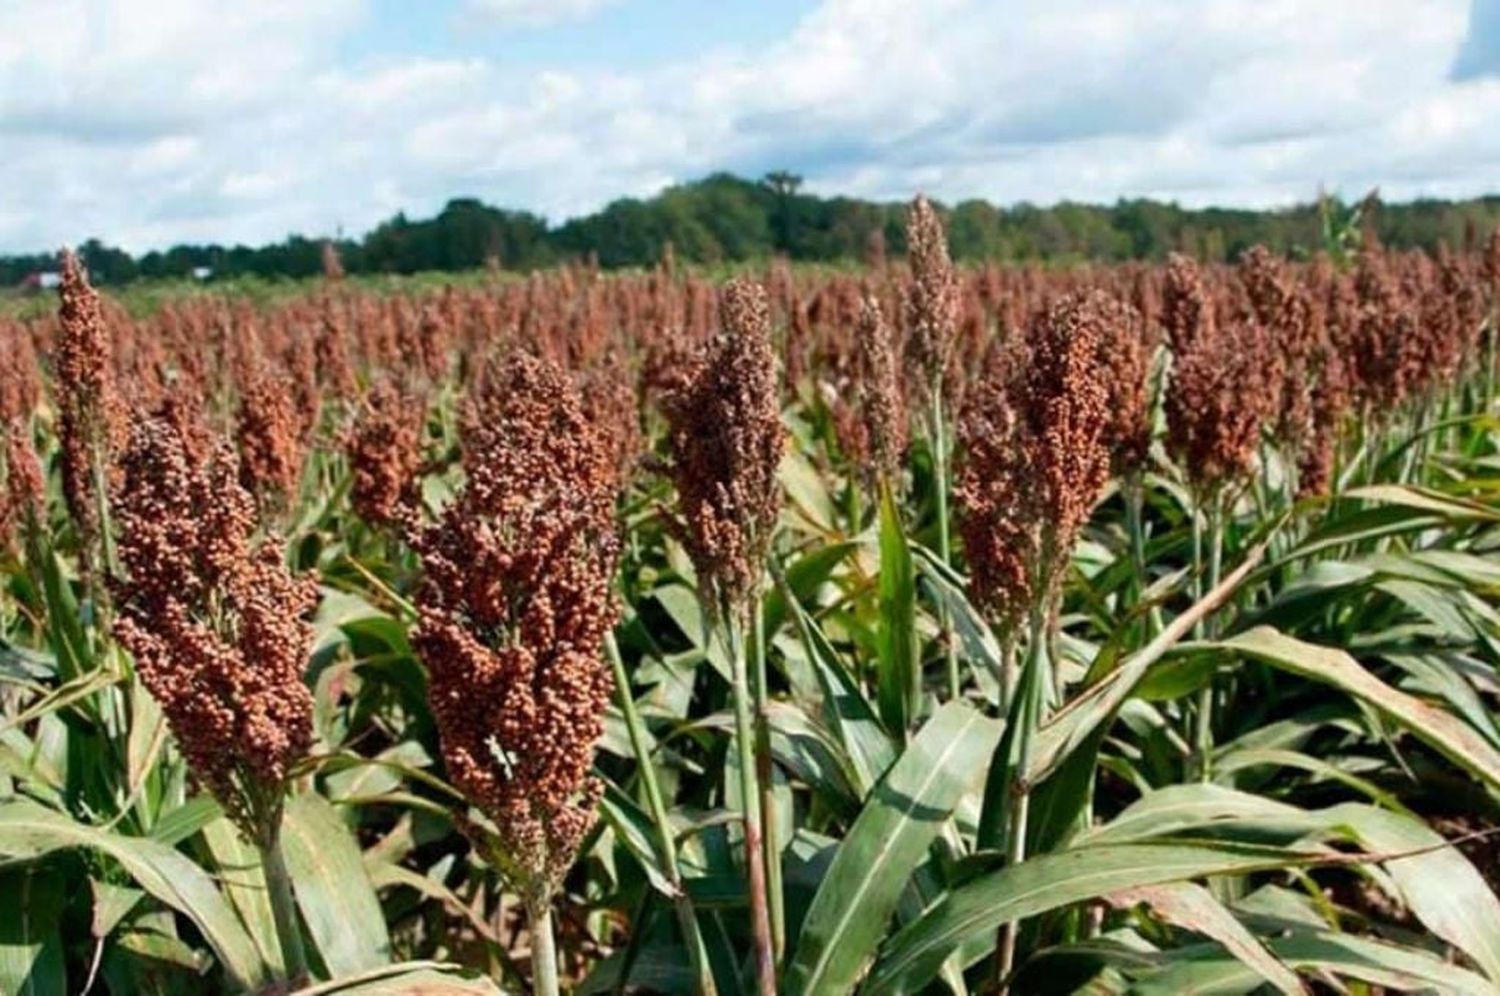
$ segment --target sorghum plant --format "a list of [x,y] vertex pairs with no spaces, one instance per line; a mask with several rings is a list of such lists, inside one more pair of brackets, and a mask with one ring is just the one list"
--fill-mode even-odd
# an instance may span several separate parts
[[133,417],[114,509],[120,530],[121,575],[113,584],[119,615],[114,631],[134,657],[141,678],[161,706],[194,775],[215,797],[243,836],[260,851],[288,975],[300,976],[305,966],[291,889],[279,844],[283,804],[298,762],[306,756],[312,740],[312,695],[302,676],[312,644],[312,628],[305,620],[317,603],[317,586],[288,572],[283,544],[274,536],[260,537],[254,499],[238,484],[239,472],[232,450],[198,426],[189,412],[173,408]]
[[607,441],[599,429],[585,419],[577,393],[562,369],[524,353],[488,368],[468,409],[462,440],[463,487],[434,524],[412,531],[426,577],[418,597],[420,615],[413,639],[430,675],[429,695],[449,776],[493,826],[493,834],[474,840],[487,861],[502,872],[522,895],[533,936],[533,983],[539,993],[557,992],[557,963],[553,945],[552,900],[593,822],[603,787],[589,772],[613,682],[600,652],[617,614],[611,587],[619,549],[614,509],[619,486]]
[[[1215,302],[1194,262],[1176,255],[1169,262],[1165,295],[1165,322],[1173,356],[1170,387],[1164,403],[1167,420],[1167,449],[1183,472],[1192,493],[1194,572],[1199,596],[1217,585],[1221,565],[1223,520],[1241,488],[1253,473],[1263,427],[1275,413],[1282,379],[1282,361],[1253,313],[1218,313]],[[1199,697],[1194,736],[1200,775],[1207,779],[1212,740],[1213,682],[1206,683]],[[1206,569],[1204,562],[1205,532],[1208,544]]]
[[[745,629],[759,620],[759,594],[778,512],[780,491],[776,475],[783,443],[776,365],[766,293],[756,284],[738,279],[725,286],[721,306],[721,329],[684,384],[664,400],[682,523],[679,534],[693,561],[705,613],[721,626],[732,659],[736,741],[743,808],[744,848],[760,989],[767,996],[775,991],[775,937],[778,933],[780,848],[766,833],[764,806],[770,802],[765,704],[766,698],[763,637],[757,632],[751,642],[757,661],[752,669],[746,655]],[[753,669],[755,684],[753,700],[749,677]]]
[[[1109,370],[1103,345],[1113,334],[1109,323],[1124,321],[1124,309],[1100,290],[1063,298],[1034,320],[1027,338],[1023,367],[1010,366],[1021,356],[998,357],[986,380],[971,393],[970,411],[960,424],[961,467],[956,492],[976,601],[990,608],[1007,644],[1014,645],[1016,627],[1027,618],[1026,657],[1013,688],[1007,689],[1008,730],[991,764],[979,834],[980,845],[1005,850],[1012,865],[1025,859],[1030,793],[1025,777],[1038,728],[1057,701],[1056,679],[1049,662],[1055,659],[1059,592],[1077,537],[1107,482],[1111,459]],[[995,962],[997,980],[1003,982],[1013,971],[1017,929],[1015,922],[1003,929]]]
[[[946,234],[934,208],[925,197],[918,195],[909,207],[906,222],[911,281],[905,302],[907,329],[905,342],[908,372],[916,397],[925,403],[924,414],[929,445],[931,449],[938,525],[938,553],[944,562],[951,561],[948,422],[944,396],[949,366],[958,332],[959,290],[949,255]],[[944,608],[940,617],[944,632],[949,697],[956,698],[960,695],[960,679],[956,649],[952,643],[951,624]]]

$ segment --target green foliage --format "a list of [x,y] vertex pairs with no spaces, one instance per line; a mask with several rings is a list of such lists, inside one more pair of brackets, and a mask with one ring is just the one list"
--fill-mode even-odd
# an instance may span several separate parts
[[[694,182],[670,186],[652,198],[615,200],[597,212],[552,225],[531,212],[492,207],[472,197],[455,198],[431,219],[413,220],[400,213],[358,238],[333,238],[349,274],[405,274],[476,270],[492,257],[508,270],[525,270],[592,255],[605,267],[650,267],[658,261],[669,244],[682,262],[712,265],[761,260],[780,254],[804,262],[860,261],[866,257],[872,233],[881,233],[893,255],[904,251],[903,205],[814,195],[801,190],[801,177],[775,172],[758,182],[719,172]],[[1185,208],[1175,203],[1132,198],[1104,206],[1065,202],[1045,207],[1024,203],[1003,207],[980,200],[962,200],[945,213],[955,259],[1060,262],[1162,259],[1173,250],[1209,260],[1230,261],[1257,243],[1282,253],[1344,255],[1365,225],[1388,247],[1429,249],[1470,245],[1500,223],[1500,198],[1382,204],[1373,199],[1353,209],[1328,196],[1312,203],[1276,210]],[[324,239],[294,235],[281,242],[262,246],[179,245],[135,257],[92,239],[79,252],[98,283],[116,286],[137,279],[187,279],[198,266],[210,268],[216,281],[235,278],[304,278],[321,274]],[[14,287],[30,274],[57,268],[51,253],[0,256],[0,288]]]

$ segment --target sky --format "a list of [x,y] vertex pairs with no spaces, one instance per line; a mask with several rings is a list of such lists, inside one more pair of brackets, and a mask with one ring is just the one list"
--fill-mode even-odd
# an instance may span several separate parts
[[262,243],[290,235],[360,234],[399,211],[427,217],[456,195],[538,212],[555,222],[721,169],[751,176],[789,168],[816,192],[902,200],[919,190],[949,202],[977,196],[1002,204],[1147,196],[1193,205],[1275,206],[1311,200],[1321,188],[1355,198],[1377,185],[1388,200],[1500,191],[1500,0],[555,0],[0,0],[0,253],[43,250],[96,237],[137,252],[181,242]]

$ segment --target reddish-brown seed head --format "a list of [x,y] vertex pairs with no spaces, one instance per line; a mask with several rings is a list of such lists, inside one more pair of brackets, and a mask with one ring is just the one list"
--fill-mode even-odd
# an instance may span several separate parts
[[142,679],[160,705],[195,776],[211,791],[247,838],[262,844],[275,833],[286,782],[312,743],[312,696],[302,677],[313,640],[308,618],[317,602],[316,585],[288,573],[282,544],[272,536],[258,540],[254,501],[240,486],[232,450],[177,412],[136,417],[122,461],[122,478],[114,505],[124,577],[113,584],[120,613],[115,633],[134,657]]
[[617,617],[611,588],[619,546],[614,514],[618,483],[607,442],[585,416],[575,389],[560,367],[525,354],[516,353],[487,372],[469,406],[463,434],[464,486],[433,526],[412,529],[426,577],[418,598],[420,617],[413,639],[429,670],[431,702],[450,778],[497,826],[507,863],[526,887],[550,890],[561,880],[591,824],[602,787],[588,775],[613,682],[600,657],[602,639]]
[[906,298],[907,354],[916,388],[925,394],[939,384],[947,369],[957,331],[959,302],[958,287],[949,255],[946,235],[941,220],[928,200],[920,194],[910,206],[907,216],[907,248],[911,271],[911,282]]
[[775,355],[772,349],[769,312],[765,290],[752,282],[735,279],[723,289],[720,332],[679,388],[664,400],[673,457],[672,474],[677,487],[682,520],[681,537],[695,565],[710,607],[742,612],[752,591],[759,584],[779,509],[778,467],[783,445]]

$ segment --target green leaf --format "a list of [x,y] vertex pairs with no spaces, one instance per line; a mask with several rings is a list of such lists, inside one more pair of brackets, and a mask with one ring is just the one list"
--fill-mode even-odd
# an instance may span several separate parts
[[1429,931],[1466,953],[1493,979],[1500,981],[1500,902],[1468,858],[1414,816],[1353,802],[1310,811],[1214,785],[1182,785],[1159,790],[1141,799],[1088,838],[1093,844],[1208,828],[1220,836],[1261,837],[1265,832],[1294,836],[1333,835],[1356,842],[1384,867],[1401,900]]
[[1408,907],[1429,931],[1466,953],[1500,989],[1500,901],[1466,857],[1432,829],[1413,817],[1352,803],[1326,809],[1320,814],[1332,825],[1345,825],[1364,848],[1372,852],[1408,854],[1383,863]]
[[1109,897],[1113,904],[1124,906],[1143,904],[1150,907],[1157,920],[1210,937],[1262,979],[1282,993],[1299,994],[1306,992],[1295,973],[1273,955],[1260,940],[1206,889],[1191,882],[1175,882],[1123,890]]
[[[786,584],[792,598],[801,603],[808,602],[820,586],[826,583],[837,567],[844,562],[851,552],[860,548],[863,544],[855,539],[816,547],[787,566],[784,571]],[[765,597],[763,608],[763,623],[766,633],[775,634],[786,621],[788,613],[786,602],[788,593],[779,585]]]
[[1106,843],[1136,842],[1215,824],[1258,820],[1283,822],[1302,819],[1307,814],[1295,806],[1212,783],[1187,783],[1167,786],[1145,794],[1108,823],[1091,830],[1081,838],[1090,846]]
[[[924,584],[936,602],[946,611],[958,638],[962,659],[967,661],[979,681],[997,687],[1003,676],[1002,652],[992,629],[967,598],[964,579],[931,550],[917,546],[915,562]],[[999,704],[997,695],[992,704]]]
[[900,515],[888,482],[881,485],[879,546],[880,552],[879,596],[880,624],[878,632],[879,662],[877,698],[883,720],[889,730],[903,734],[916,716],[921,696],[921,675],[917,656],[915,579],[911,552],[906,540]]
[[1033,789],[1029,809],[1027,854],[1051,852],[1064,845],[1075,831],[1092,796],[1100,747],[1104,740],[1105,730],[1101,725],[1085,741],[1072,751],[1057,769],[1039,786]]
[[21,867],[0,869],[0,895],[7,899],[0,905],[0,992],[17,996],[47,996],[68,991],[67,974],[59,925],[65,899],[65,883],[61,876],[41,869]]
[[[1281,962],[1303,972],[1334,975],[1359,980],[1394,991],[1451,994],[1455,996],[1490,996],[1495,988],[1480,975],[1446,962],[1427,951],[1354,935],[1325,932],[1299,932],[1265,941],[1268,949]],[[1135,996],[1177,996],[1182,993],[1229,993],[1254,991],[1261,982],[1260,974],[1242,962],[1225,959],[1212,951],[1202,949],[1189,957],[1185,951],[1172,951],[1173,961],[1164,968],[1144,976],[1129,990]]]
[[227,818],[219,818],[203,828],[203,837],[211,855],[222,887],[254,941],[262,959],[278,978],[283,975],[282,955],[269,895],[257,849],[246,841]]
[[390,943],[380,905],[357,845],[347,826],[328,802],[314,793],[305,793],[288,799],[282,825],[282,845],[302,918],[325,966],[336,976],[384,966],[389,962]]
[[212,947],[228,973],[241,988],[251,988],[263,978],[264,967],[254,943],[209,877],[186,857],[167,846],[150,839],[127,837],[73,821],[66,816],[26,800],[16,799],[0,804],[0,854],[20,860],[32,860],[60,850],[83,847],[109,854],[147,892],[189,918]]
[[1274,847],[1183,842],[1179,843],[1143,843],[1082,847],[1042,856],[980,876],[947,894],[922,916],[892,937],[862,992],[870,995],[920,992],[951,952],[969,941],[993,935],[1001,925],[1084,900],[1130,888],[1216,875],[1241,874],[1283,868],[1316,860],[1313,854]]
[[1260,627],[1212,645],[1346,691],[1395,721],[1465,771],[1494,788],[1500,790],[1500,752],[1481,735],[1453,715],[1390,686],[1363,668],[1352,656],[1340,650],[1302,642],[1268,627]]
[[884,934],[904,887],[965,791],[978,779],[999,735],[998,725],[960,702],[944,705],[921,730],[874,791],[840,846],[807,914],[784,984],[788,994],[850,992]]
[[821,687],[823,696],[822,708],[826,724],[842,745],[854,769],[859,791],[865,793],[880,779],[894,758],[894,746],[867,699],[845,667],[843,661],[816,623],[795,600],[788,599],[789,608]]
[[164,814],[151,829],[150,839],[170,846],[181,843],[223,815],[222,809],[214,798],[206,793],[194,797]]
[[637,864],[646,875],[652,886],[664,896],[674,897],[678,892],[659,865],[661,859],[658,854],[654,836],[655,830],[649,815],[611,781],[605,780],[605,794],[600,803],[600,814],[615,833],[616,838],[635,859]]
[[458,965],[432,961],[412,961],[388,965],[295,990],[292,996],[332,996],[337,993],[347,996],[393,996],[397,994],[422,994],[426,996],[465,996],[479,994],[498,996],[502,991],[492,982]]

